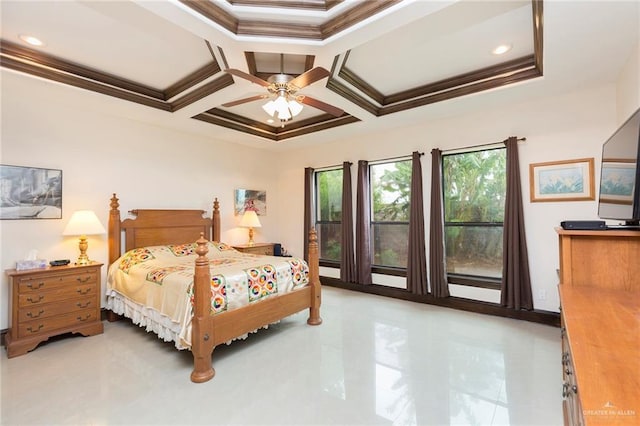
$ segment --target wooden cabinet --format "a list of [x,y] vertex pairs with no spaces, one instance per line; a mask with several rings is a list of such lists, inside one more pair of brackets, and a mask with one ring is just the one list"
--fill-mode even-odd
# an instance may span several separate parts
[[70,332],[88,336],[103,333],[103,327],[100,315],[100,280],[101,263],[92,263],[84,266],[71,265],[32,270],[17,271],[13,269],[6,271],[10,281],[10,296],[11,324],[6,336],[6,347],[9,358],[25,354],[50,337]]
[[563,407],[566,425],[640,424],[640,345],[640,242],[640,231],[569,231],[558,229],[560,248],[560,283],[559,288],[561,307],[562,335]]
[[274,256],[274,243],[256,243],[252,245],[234,245],[233,248],[239,251],[246,253],[261,255],[265,255]]
[[640,231],[628,230],[569,231],[558,228],[560,256],[560,283],[573,286],[591,286],[631,291],[640,291]]

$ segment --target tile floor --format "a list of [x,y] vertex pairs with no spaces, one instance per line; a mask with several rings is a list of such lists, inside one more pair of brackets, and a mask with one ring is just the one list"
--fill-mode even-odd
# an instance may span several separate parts
[[62,338],[45,344],[29,354],[8,360],[4,349],[0,355],[1,393],[1,425],[62,424],[85,425],[185,425],[208,424],[243,425],[526,425],[562,425],[561,395],[560,336],[557,328],[515,320],[493,317],[324,287],[322,312],[324,324],[316,328],[306,325],[306,312],[297,314],[242,341],[217,348],[214,355],[215,378],[203,385],[189,382],[192,356],[126,322],[106,323],[103,336]]

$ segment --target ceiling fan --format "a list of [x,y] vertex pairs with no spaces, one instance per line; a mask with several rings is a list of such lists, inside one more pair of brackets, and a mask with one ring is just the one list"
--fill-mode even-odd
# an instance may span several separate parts
[[262,108],[271,116],[278,119],[283,125],[302,111],[302,103],[318,109],[337,117],[341,116],[344,112],[343,110],[311,97],[304,95],[296,94],[299,90],[330,75],[329,71],[321,67],[316,67],[296,77],[284,73],[284,55],[280,54],[280,73],[270,76],[266,81],[260,78],[237,69],[226,69],[225,72],[267,88],[268,93],[241,99],[223,104],[224,107],[230,107],[262,99],[272,98]]

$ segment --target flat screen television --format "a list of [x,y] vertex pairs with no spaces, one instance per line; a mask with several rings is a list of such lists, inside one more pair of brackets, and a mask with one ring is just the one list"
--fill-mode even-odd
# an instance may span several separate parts
[[619,220],[621,224],[608,227],[612,228],[621,227],[621,228],[640,229],[640,108],[603,144],[599,196],[598,216],[602,219]]

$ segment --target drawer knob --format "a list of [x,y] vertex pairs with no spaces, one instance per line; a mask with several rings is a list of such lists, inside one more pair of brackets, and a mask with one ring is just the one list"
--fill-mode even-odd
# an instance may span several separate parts
[[91,278],[91,276],[88,276],[84,277],[77,277],[77,281],[81,283],[85,283],[89,281]]
[[91,305],[91,302],[89,301],[84,304],[80,303],[82,302],[78,302],[77,301],[76,306],[80,308],[85,308]]
[[88,318],[89,320],[91,316],[92,315],[88,314],[83,317],[79,316],[77,318],[78,321],[83,322],[88,320]]
[[84,288],[78,288],[76,292],[82,295],[85,295],[91,292],[92,289],[91,288],[87,288],[83,289]]
[[42,282],[38,282],[36,286],[34,283],[31,283],[27,284],[27,287],[33,290],[35,290],[39,289],[45,285],[45,283],[41,281]]
[[27,327],[27,331],[28,331],[32,333],[36,333],[41,330],[44,326],[43,324],[38,324],[40,325],[36,328],[38,329],[34,329],[31,326]]
[[36,300],[33,299],[35,298],[29,297],[26,300],[31,303],[38,303],[44,299],[44,296],[42,295],[38,295],[38,299]]
[[27,312],[26,316],[29,317],[33,319],[38,318],[44,313],[44,310],[40,310],[37,314],[35,314],[31,311]]

